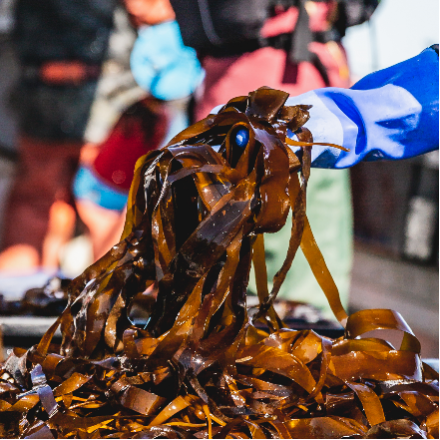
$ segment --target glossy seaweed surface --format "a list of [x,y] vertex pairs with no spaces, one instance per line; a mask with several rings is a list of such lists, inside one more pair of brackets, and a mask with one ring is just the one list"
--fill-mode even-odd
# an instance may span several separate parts
[[[216,115],[211,115],[180,133],[162,150],[149,153],[138,162],[130,193],[125,230],[120,242],[67,287],[68,305],[37,346],[27,350],[15,348],[0,368],[0,437],[16,438],[426,438],[438,438],[438,375],[420,360],[420,343],[397,311],[370,309],[347,316],[340,302],[338,292],[313,237],[305,212],[307,181],[310,173],[311,133],[301,127],[309,117],[307,106],[285,107],[287,93],[263,87],[247,96],[233,99]],[[334,341],[308,330],[287,329],[271,305],[300,246],[346,335]],[[276,232],[285,224],[289,209],[292,213],[291,236],[285,260],[269,292],[264,257],[264,233]],[[149,288],[158,291],[145,328],[138,328],[130,321],[128,312],[133,298]],[[246,288],[252,263],[255,269],[260,306],[250,314],[246,305]],[[377,334],[385,330],[400,331],[403,340],[397,349]],[[63,334],[61,346],[50,343],[58,326]],[[301,146],[302,154],[295,156],[285,143]],[[298,143],[286,139],[287,129],[297,133]]]

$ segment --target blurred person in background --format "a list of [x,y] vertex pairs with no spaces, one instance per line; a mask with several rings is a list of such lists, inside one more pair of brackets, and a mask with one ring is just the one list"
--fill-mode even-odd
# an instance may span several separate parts
[[14,38],[21,67],[21,76],[14,98],[19,114],[19,163],[6,211],[3,245],[4,249],[0,255],[0,271],[20,273],[32,271],[44,264],[44,239],[51,226],[49,221],[51,208],[55,201],[59,201],[61,208],[57,214],[56,226],[66,231],[73,227],[74,221],[71,210],[62,202],[71,203],[70,187],[78,162],[85,129],[113,22],[114,0],[48,0],[40,3],[30,0],[18,0],[15,7],[15,25]]
[[96,92],[85,131],[85,146],[95,147],[104,141],[119,118],[131,105],[147,96],[147,92],[138,85],[131,71],[130,62],[130,56],[137,37],[137,33],[123,4],[118,4],[114,11],[113,21],[114,25],[110,34],[107,52],[103,65]]
[[2,0],[0,3],[0,153],[5,157],[13,157],[16,150],[15,145],[16,141],[17,121],[17,117],[10,104],[10,93],[18,79],[19,71],[19,67],[13,40],[14,18],[14,10],[15,0]]
[[[350,79],[346,56],[341,40],[347,27],[361,23],[369,18],[378,4],[377,0],[338,1],[334,0],[307,1],[303,0],[224,0],[220,1],[208,0],[199,1],[191,0],[171,0],[180,26],[185,44],[196,48],[206,73],[202,92],[197,95],[195,114],[196,121],[206,117],[212,109],[234,97],[244,95],[262,86],[266,86],[285,91],[294,96],[322,87],[350,87]],[[315,169],[308,185],[307,202],[307,213],[317,241],[338,287],[343,304],[347,306],[352,262],[352,213],[349,176],[348,171],[335,172]],[[279,294],[280,298],[311,303],[319,308],[327,318],[333,317],[328,305],[302,253],[298,253]],[[277,233],[268,235],[266,241],[266,260],[269,279],[279,270],[286,255],[291,229],[286,227]],[[253,276],[249,288],[256,292]]]
[[135,80],[148,96],[135,103],[124,112],[105,140],[98,145],[99,153],[92,161],[83,164],[77,173],[74,184],[74,192],[78,211],[82,220],[89,230],[95,260],[100,257],[119,239],[122,232],[125,215],[125,208],[136,162],[143,155],[166,144],[172,137],[184,129],[189,124],[188,105],[191,96],[203,78],[203,72],[194,49],[184,46],[173,10],[168,0],[125,0],[125,5],[134,25],[138,28],[138,35],[131,54],[131,69]]
[[3,225],[5,206],[11,183],[17,156],[16,146],[17,116],[9,104],[11,91],[14,87],[19,75],[19,69],[18,62],[12,36],[13,28],[13,14],[14,0],[2,0],[0,3],[0,247],[2,242],[3,232]]
[[[105,146],[107,138],[112,136],[112,131],[122,114],[134,104],[148,96],[147,92],[139,86],[135,80],[130,67],[130,55],[137,37],[137,32],[122,2],[115,7],[113,20],[114,25],[110,35],[106,57],[103,63],[100,77],[84,135],[84,145],[81,149],[79,172],[77,180],[84,185],[84,175],[92,165],[100,151]],[[86,200],[75,200],[75,206],[82,223],[86,225],[85,229],[80,227],[76,230],[81,233],[63,247],[60,257],[60,262],[63,274],[67,276],[74,277],[92,263],[94,254],[100,253],[96,248],[96,242],[102,242],[102,234],[107,234],[110,229],[119,231],[119,225],[122,221],[119,212],[100,208],[99,204]],[[99,194],[91,195],[95,201]]]
[[121,116],[104,141],[98,145],[99,151],[91,162],[83,161],[75,177],[73,189],[78,213],[83,223],[87,226],[93,253],[93,259],[96,260],[105,254],[111,246],[118,242],[124,225],[126,204],[136,162],[142,156],[151,150],[157,149],[161,144],[165,136],[168,123],[168,116],[162,103],[151,97],[147,97],[130,106]]

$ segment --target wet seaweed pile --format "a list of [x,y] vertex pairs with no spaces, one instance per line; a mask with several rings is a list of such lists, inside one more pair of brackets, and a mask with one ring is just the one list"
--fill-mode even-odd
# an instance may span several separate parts
[[70,281],[69,279],[62,279],[56,276],[49,279],[44,286],[27,290],[21,300],[12,300],[5,298],[0,292],[0,316],[9,316],[13,315],[24,316],[58,316],[66,307],[68,298],[67,294],[64,290]]
[[[68,305],[37,346],[27,350],[15,348],[0,370],[0,437],[31,438],[438,438],[438,375],[420,360],[420,343],[400,315],[390,310],[366,310],[347,316],[339,300],[338,292],[315,242],[305,213],[307,181],[310,173],[311,133],[301,128],[308,118],[307,106],[285,107],[288,94],[263,87],[247,96],[233,99],[216,115],[211,115],[182,132],[165,148],[148,154],[138,162],[129,200],[126,226],[120,243],[67,286]],[[338,320],[345,326],[345,335],[335,341],[308,330],[297,331],[285,328],[272,305],[299,246],[304,253]],[[292,213],[291,236],[287,254],[269,292],[264,257],[264,233],[276,232],[285,224],[289,209]],[[144,329],[131,323],[128,312],[135,297],[153,286],[158,292]],[[260,306],[249,312],[246,305],[246,288],[252,263],[255,269]],[[397,349],[384,339],[368,336],[372,330],[394,330],[402,333],[402,343]],[[62,334],[62,345],[52,344],[52,336],[60,325]],[[301,147],[302,154],[294,155],[285,142]],[[285,138],[287,130],[297,133],[298,143]]]

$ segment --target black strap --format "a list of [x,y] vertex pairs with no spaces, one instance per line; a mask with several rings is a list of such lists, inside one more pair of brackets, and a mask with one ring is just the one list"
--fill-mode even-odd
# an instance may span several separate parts
[[295,28],[292,34],[292,43],[289,55],[290,62],[294,62],[311,61],[312,55],[308,49],[309,43],[313,42],[313,35],[309,25],[309,16],[305,8],[305,0],[299,0],[298,8],[299,16]]
[[429,47],[434,50],[437,54],[439,57],[439,44],[434,44],[431,46]]
[[[311,31],[309,23],[309,16],[305,8],[305,4],[306,0],[299,0],[298,5],[298,9],[299,13],[297,22],[294,30],[292,34],[291,45],[289,52],[289,60],[294,63],[309,62],[313,64],[320,74],[326,86],[330,86],[330,83],[326,68],[317,55],[309,50],[309,44],[314,41],[316,41],[317,36]],[[323,38],[331,36],[323,33],[319,35]]]
[[318,71],[322,78],[326,87],[330,87],[330,82],[326,68],[319,57],[314,53],[311,53],[312,59],[311,57],[311,62]]

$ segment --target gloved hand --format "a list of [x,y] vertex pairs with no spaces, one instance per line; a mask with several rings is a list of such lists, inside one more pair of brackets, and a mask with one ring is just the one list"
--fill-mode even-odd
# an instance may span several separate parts
[[184,46],[177,21],[169,21],[157,25],[140,28],[138,37],[132,51],[130,64],[132,72],[137,83],[155,97],[166,101],[184,98],[191,95],[204,78],[204,72],[197,58],[196,51],[192,48]]
[[[287,105],[311,105],[309,121],[305,125],[313,134],[314,142],[320,142],[338,144],[351,150],[346,152],[331,147],[313,146],[312,151],[312,166],[322,168],[345,168],[350,167],[363,160],[368,161],[383,159],[393,160],[410,158],[437,149],[439,145],[439,70],[438,45],[434,45],[415,57],[386,69],[371,74],[362,79],[350,89],[328,88],[319,89],[296,97],[288,98]],[[291,133],[290,137],[295,140],[295,136]]]

